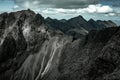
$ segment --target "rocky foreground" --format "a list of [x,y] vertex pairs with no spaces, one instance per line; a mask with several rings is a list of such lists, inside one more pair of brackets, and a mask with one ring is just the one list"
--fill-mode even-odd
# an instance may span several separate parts
[[[80,36],[77,36],[77,38],[74,38],[74,36],[70,36],[71,34],[70,35],[61,30],[51,26],[52,22],[49,23],[48,20],[44,19],[40,14],[35,14],[33,11],[29,10],[25,10],[16,12],[8,13],[4,13],[0,15],[0,80],[120,80],[120,28],[118,27],[114,27],[115,25],[111,21],[105,22],[104,23],[108,24],[109,22],[110,28],[107,24],[107,28],[105,25],[103,26],[102,21],[98,21],[99,23],[101,22],[101,26],[91,19],[89,22],[82,21],[85,26],[84,25],[79,27],[79,29],[80,35],[82,30],[85,34],[85,35]],[[69,21],[62,20],[63,25],[67,26],[67,23],[71,24],[70,23],[73,19]],[[89,23],[93,23],[89,26],[93,26],[91,28],[87,28]],[[76,29],[71,26],[70,26],[70,29]],[[95,26],[99,26],[100,27],[95,28]],[[75,23],[71,23],[72,26]],[[90,30],[93,29],[94,26],[94,30]]]

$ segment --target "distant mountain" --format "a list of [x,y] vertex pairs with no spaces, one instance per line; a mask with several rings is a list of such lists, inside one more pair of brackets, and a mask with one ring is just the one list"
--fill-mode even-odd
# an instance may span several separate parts
[[116,27],[117,25],[117,24],[111,21],[112,20],[104,21],[98,20],[97,22],[100,26],[111,27]]
[[59,30],[66,34],[71,35],[76,38],[81,38],[85,36],[90,30],[99,30],[109,27],[116,27],[117,25],[113,22],[109,20],[110,21],[100,21],[102,20],[95,21],[92,19],[91,19],[88,21],[86,21],[82,16],[79,16],[72,18],[68,20],[63,19],[61,20],[54,19],[50,18],[49,17],[45,19],[46,25],[50,28],[57,30]]
[[62,19],[58,21],[65,23],[64,22],[68,21],[66,19]]
[[[91,20],[87,21],[81,16],[76,17],[68,20],[60,20],[48,18],[46,19],[39,14],[36,14],[32,11],[28,9],[29,10],[24,10],[16,12],[6,13],[0,14],[0,80],[120,80],[120,27],[112,27],[112,22],[111,21],[107,22],[107,27],[104,27],[100,25],[95,21],[91,19]],[[111,27],[108,27],[109,24]],[[105,22],[100,21],[103,23]]]
[[113,22],[120,26],[120,20],[113,20]]
[[94,30],[100,30],[106,28],[106,26],[102,26],[95,21],[96,20],[91,19],[87,22],[93,26]]

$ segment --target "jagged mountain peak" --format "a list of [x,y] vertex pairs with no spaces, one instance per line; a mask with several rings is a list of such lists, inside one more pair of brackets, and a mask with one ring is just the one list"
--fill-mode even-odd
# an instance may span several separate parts
[[48,17],[45,19],[50,20],[53,18]]
[[29,14],[27,15],[31,14],[35,15],[35,12],[29,9],[25,10],[23,10],[15,12],[17,15],[17,13],[20,14],[24,14],[22,13],[27,14]]
[[65,23],[67,20],[66,19],[62,19],[59,21]]
[[54,19],[50,17],[48,17],[47,16],[46,21],[52,21],[61,22],[57,19]]
[[69,19],[68,22],[71,21],[86,21],[80,14],[79,16]]
[[88,20],[88,23],[92,25],[94,30],[99,30],[105,28],[105,27],[99,25],[96,21],[91,18],[92,19]]
[[91,22],[95,22],[95,20],[91,18],[91,19],[88,20],[88,23],[90,21]]

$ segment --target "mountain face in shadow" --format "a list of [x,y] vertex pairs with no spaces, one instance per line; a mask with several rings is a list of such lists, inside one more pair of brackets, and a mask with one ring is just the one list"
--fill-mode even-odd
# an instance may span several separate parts
[[[23,10],[18,12],[6,13],[0,14],[0,80],[118,80],[120,79],[119,75],[120,71],[119,67],[120,65],[120,28],[118,27],[113,27],[115,26],[113,22],[109,21],[110,22],[107,22],[107,27],[106,25],[102,26],[92,19],[88,21],[87,21],[81,16],[76,17],[68,20],[61,20],[53,19],[49,18],[45,19],[39,14],[35,14],[33,11],[29,10]],[[103,24],[104,22],[101,21]]]
[[113,22],[109,20],[110,21],[102,21],[100,20],[96,21],[92,19],[91,19],[88,21],[86,21],[82,16],[78,16],[73,18],[72,18],[68,20],[63,19],[61,20],[53,19],[49,17],[45,19],[46,24],[48,27],[49,28],[56,29],[54,30],[59,30],[68,35],[70,35],[76,38],[82,38],[86,35],[87,35],[89,31],[94,30],[99,30],[110,27],[116,27],[117,25]]
[[97,20],[97,22],[100,26],[111,27],[116,27],[117,25],[113,22],[111,20],[105,21]]

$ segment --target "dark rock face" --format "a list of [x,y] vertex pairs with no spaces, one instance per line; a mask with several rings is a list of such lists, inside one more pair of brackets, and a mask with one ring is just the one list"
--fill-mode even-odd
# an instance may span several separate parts
[[117,25],[113,22],[111,20],[105,21],[98,20],[97,22],[100,26],[111,27],[116,27]]
[[83,28],[88,31],[89,31],[94,28],[93,27],[93,26],[86,21],[82,16],[80,16],[73,18],[69,19],[66,23],[70,25],[71,28],[76,28],[80,29]]
[[[12,58],[16,56],[16,44],[14,38],[11,36],[7,36],[1,46],[1,47],[0,51],[1,49],[0,54],[0,58],[1,56],[0,61],[1,62],[8,60],[6,59]],[[7,45],[7,46],[6,47],[6,45]]]
[[90,24],[94,27],[92,30],[94,29],[95,30],[100,30],[106,28],[106,26],[102,26],[97,23],[97,22],[92,19],[91,19],[87,22]]
[[49,18],[49,17],[45,19],[45,22],[49,29],[50,28],[57,30],[60,30],[64,33],[68,35],[70,35],[77,39],[79,38],[83,38],[84,36],[88,34],[89,31],[94,30],[99,30],[110,27],[116,27],[117,25],[111,21],[110,20],[108,21],[102,21],[100,20],[96,21],[92,19],[91,19],[88,21],[86,21],[82,16],[79,16],[72,18],[68,20],[63,19],[61,20],[53,19]]
[[[106,29],[98,31],[93,31],[91,32],[87,35],[85,40],[81,41],[78,40],[77,42],[71,44],[71,42],[65,49],[65,51],[64,51],[60,61],[61,61],[60,64],[59,69],[62,74],[59,79],[62,80],[119,80],[120,78],[118,76],[119,72],[118,66],[119,68],[119,63],[118,65],[119,59],[119,51],[118,49],[120,48],[118,43],[120,38],[120,37],[118,37],[120,34],[119,32],[120,30],[119,28],[110,28]],[[116,76],[115,78],[114,76],[114,72]],[[110,76],[111,74],[111,77],[107,77]],[[118,72],[115,71],[117,71],[118,69]]]
[[[120,57],[120,28],[118,27],[114,27],[103,29],[98,25],[96,21],[92,20],[88,21],[84,20],[82,16],[79,16],[75,18],[73,18],[69,20],[59,20],[48,18],[45,21],[44,18],[39,14],[35,14],[33,11],[29,10],[25,10],[16,12],[8,13],[4,13],[0,15],[0,80],[118,80],[120,79],[119,75]],[[84,36],[84,39],[77,39],[78,36]],[[71,36],[67,36],[69,35],[73,35],[73,37]],[[60,27],[63,26],[65,27]]]
[[89,30],[93,27],[88,23],[87,22],[82,16],[77,16],[79,17],[72,18],[68,20],[59,20],[55,19],[47,18],[45,21],[49,29],[50,28],[57,30],[60,30],[64,33],[68,35],[71,35],[75,37],[75,38],[79,38],[84,36],[88,33],[88,29]]

